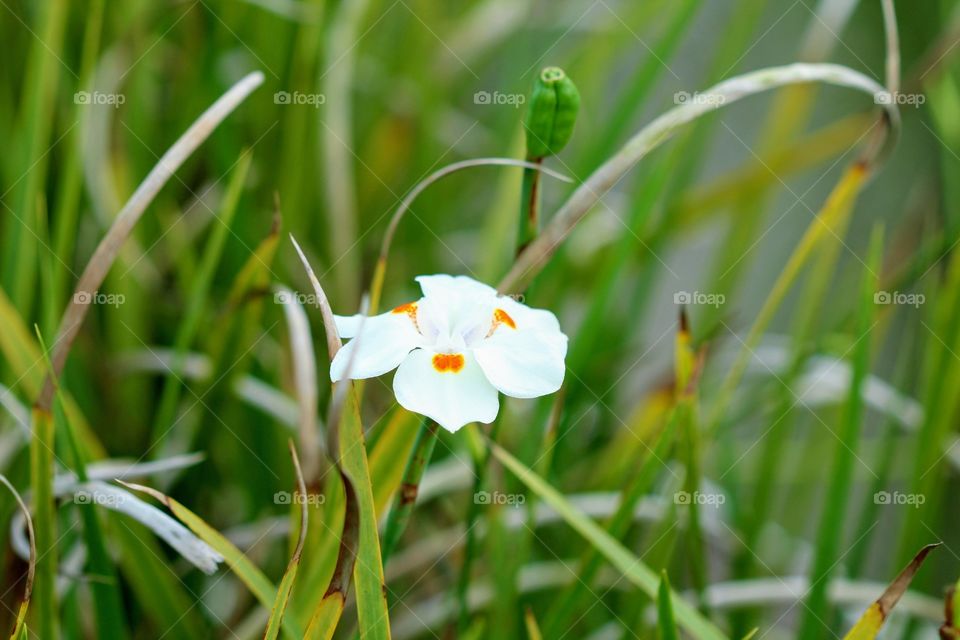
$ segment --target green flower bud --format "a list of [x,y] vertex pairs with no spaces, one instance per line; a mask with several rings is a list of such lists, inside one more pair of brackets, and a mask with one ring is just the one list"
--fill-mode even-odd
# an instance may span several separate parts
[[562,69],[555,67],[547,67],[541,71],[534,85],[526,122],[527,157],[531,159],[541,158],[559,153],[565,146],[571,137],[579,108],[580,98],[578,90]]

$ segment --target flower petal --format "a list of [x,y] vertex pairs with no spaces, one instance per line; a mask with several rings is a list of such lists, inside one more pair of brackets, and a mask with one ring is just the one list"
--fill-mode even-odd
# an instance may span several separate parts
[[422,344],[422,337],[418,331],[413,317],[409,313],[392,311],[364,319],[361,328],[359,322],[353,327],[350,322],[343,323],[343,329],[338,318],[338,331],[345,331],[354,335],[354,339],[338,351],[331,364],[330,375],[333,382],[341,380],[350,366],[350,379],[362,379],[375,377],[388,372],[397,367],[409,352]]
[[441,298],[458,297],[487,297],[496,295],[496,290],[492,287],[467,276],[453,276],[445,274],[419,276],[415,278],[420,285],[424,296],[431,297],[435,296]]
[[350,316],[343,316],[334,314],[334,319],[339,337],[346,339],[355,337],[361,322],[364,317],[361,313]]
[[548,310],[531,308],[510,296],[499,296],[497,300],[497,305],[508,313],[514,320],[519,330],[532,328],[544,331],[559,333],[560,329],[559,323],[555,315]]
[[474,356],[488,379],[499,391],[509,396],[520,398],[532,398],[552,393],[558,390],[562,384],[565,372],[565,358],[567,347],[567,337],[559,331],[544,331],[537,329],[515,329],[500,327],[489,337],[481,342],[474,350]]
[[497,416],[499,405],[497,391],[488,381],[474,357],[468,352],[460,354],[445,354],[425,349],[419,349],[409,354],[400,365],[395,375],[393,385],[398,403],[406,409],[429,417],[449,431],[454,432],[471,422],[491,423]]

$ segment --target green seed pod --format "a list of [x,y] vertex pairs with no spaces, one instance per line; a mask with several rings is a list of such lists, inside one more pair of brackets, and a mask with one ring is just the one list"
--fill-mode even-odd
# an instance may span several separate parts
[[547,67],[541,71],[534,85],[527,116],[526,127],[527,157],[531,159],[541,158],[559,153],[565,146],[571,137],[579,108],[580,98],[578,90],[562,69],[555,67]]

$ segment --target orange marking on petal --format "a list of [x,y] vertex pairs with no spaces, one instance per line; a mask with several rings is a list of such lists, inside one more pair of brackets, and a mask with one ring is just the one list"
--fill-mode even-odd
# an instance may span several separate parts
[[514,321],[510,315],[502,309],[497,308],[499,309],[495,309],[494,314],[495,321],[505,324],[512,329],[516,329],[516,325]]
[[508,313],[502,309],[498,308],[493,311],[493,320],[489,331],[486,337],[488,337],[494,333],[500,325],[505,325],[512,329],[516,329],[516,323]]
[[419,331],[419,327],[417,319],[417,312],[418,306],[417,302],[410,302],[398,306],[393,309],[391,313],[398,314],[406,314],[414,324],[415,328]]
[[411,302],[403,304],[396,307],[391,311],[394,313],[405,313],[409,314],[416,311],[417,306],[417,302]]
[[458,373],[463,369],[465,362],[463,354],[435,354],[432,359],[432,364],[435,370],[441,373],[451,372]]

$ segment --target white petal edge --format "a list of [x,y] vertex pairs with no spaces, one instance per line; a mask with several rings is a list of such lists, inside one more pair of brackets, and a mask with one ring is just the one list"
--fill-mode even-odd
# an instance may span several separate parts
[[469,352],[463,353],[464,361],[463,369],[458,372],[438,372],[433,365],[433,357],[438,354],[431,350],[419,349],[409,354],[399,367],[395,375],[393,385],[396,398],[399,404],[407,410],[427,416],[449,431],[455,432],[470,422],[490,423],[496,418],[499,407],[497,391],[489,382],[475,359]]
[[338,351],[331,364],[330,375],[332,381],[337,382],[344,378],[349,367],[349,378],[354,379],[365,379],[379,376],[392,370],[400,364],[409,352],[422,344],[422,339],[411,317],[406,313],[396,313],[393,311],[367,318],[362,323],[362,328],[356,328],[359,334]]
[[508,396],[519,398],[533,398],[556,392],[562,385],[565,373],[565,358],[567,346],[567,337],[558,331],[541,331],[534,329],[512,329],[500,326],[493,334],[474,349],[474,356],[490,383],[498,390]]
[[334,314],[334,319],[339,336],[345,339],[354,338],[364,317],[361,313],[350,316],[342,316]]
[[452,297],[463,298],[472,296],[477,297],[496,296],[496,290],[492,287],[467,276],[453,276],[445,274],[419,276],[415,278],[423,292],[424,296],[431,297],[438,297],[442,299],[447,299]]
[[545,331],[560,332],[559,322],[553,312],[543,309],[536,309],[519,302],[510,296],[499,296],[497,300],[497,305],[509,314],[515,322],[518,329],[534,329]]

